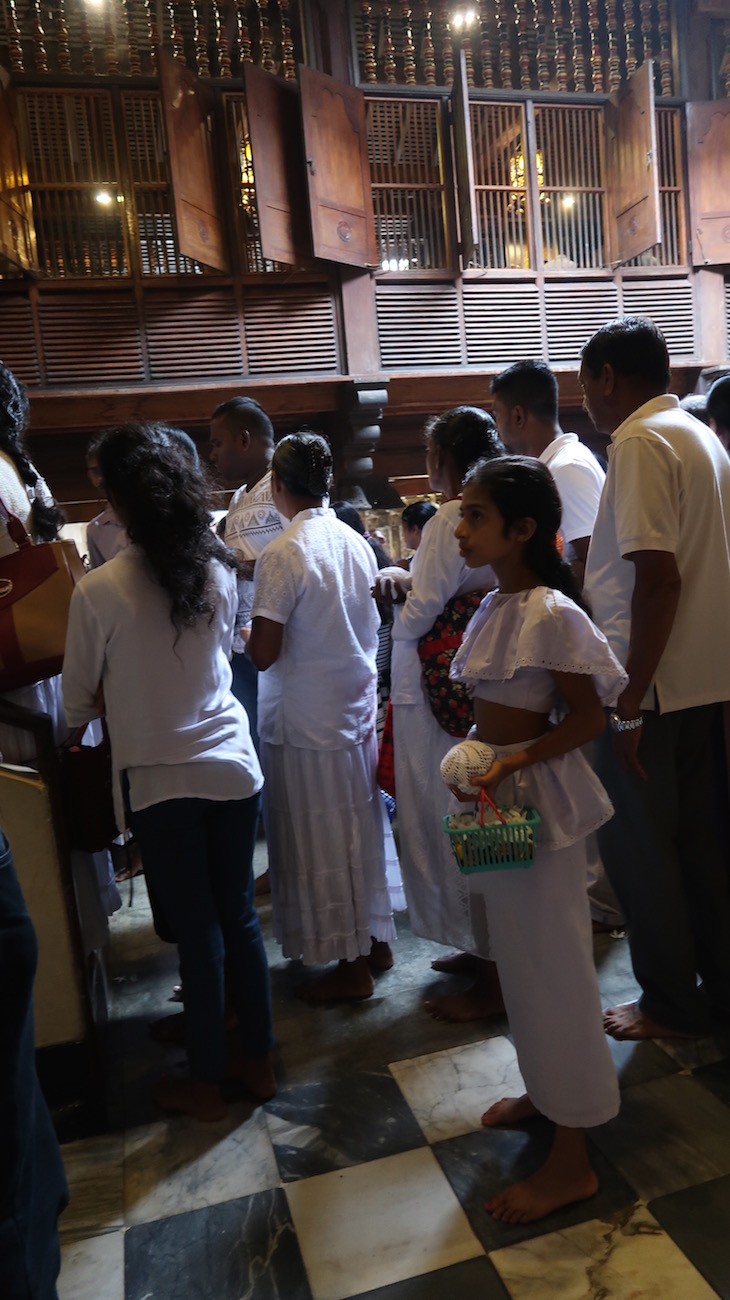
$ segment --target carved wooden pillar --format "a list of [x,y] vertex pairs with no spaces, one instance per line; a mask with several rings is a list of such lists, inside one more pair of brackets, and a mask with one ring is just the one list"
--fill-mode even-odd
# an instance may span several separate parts
[[553,28],[555,40],[556,56],[556,79],[559,93],[566,92],[568,88],[567,54],[564,27],[561,10],[561,0],[553,0]]
[[388,387],[375,381],[355,380],[345,395],[347,406],[344,417],[343,439],[339,449],[341,462],[336,482],[336,490],[339,497],[364,505],[369,502],[362,486],[373,471],[372,453],[380,438],[383,409],[388,403]]
[[239,55],[240,62],[253,62],[252,55],[252,46],[248,23],[246,8],[246,0],[236,0],[237,24],[237,32]]
[[652,10],[652,0],[640,0],[640,21],[643,52],[643,61],[646,62],[652,57],[653,51]]
[[199,76],[205,78],[210,77],[210,69],[207,45],[207,36],[201,18],[201,11],[200,4],[196,3],[192,7],[192,12],[194,27],[194,38],[196,65],[196,69]]
[[278,4],[280,15],[282,64],[286,80],[296,80],[296,64],[294,56],[294,47],[292,37],[290,13],[290,0],[278,0]]
[[413,42],[413,9],[408,0],[402,0],[400,7],[403,27],[403,44],[404,78],[406,84],[416,84],[415,48]]
[[177,17],[175,6],[175,0],[168,0],[168,9],[171,27],[171,38],[173,53],[173,57],[176,61],[185,62],[184,47],[184,40],[181,27]]
[[11,73],[22,73],[24,69],[24,64],[20,30],[17,21],[16,0],[8,0],[7,30],[8,34],[8,50]]
[[580,0],[570,0],[570,28],[572,48],[573,78],[575,92],[586,90],[585,65],[582,41],[582,17]]
[[160,44],[160,36],[156,16],[156,12],[151,5],[151,0],[144,0],[148,38],[150,54],[150,58],[153,68],[156,68],[157,62],[157,51]]
[[439,7],[443,66],[443,84],[449,86],[453,84],[454,74],[453,49],[450,22],[450,7],[448,2],[442,2]]
[[671,54],[671,35],[668,0],[657,0],[657,6],[659,37],[660,46],[659,51],[660,83],[662,96],[671,96],[673,92],[673,76]]
[[118,54],[116,33],[111,12],[107,7],[105,22],[105,63],[106,71],[109,76],[117,76],[119,72],[119,58]]
[[58,0],[55,11],[56,15],[55,22],[55,27],[57,46],[57,58],[59,71],[64,74],[70,74],[72,70],[68,28],[66,22],[63,0]]
[[221,0],[213,0],[213,10],[215,29],[216,52],[218,68],[218,75],[225,80],[231,77],[231,62],[228,37],[226,30],[225,21],[221,12],[222,6]]
[[393,84],[396,80],[396,68],[391,26],[391,4],[383,2],[381,6],[383,29],[384,73],[386,83]]
[[617,0],[606,0],[606,20],[608,44],[608,56],[607,60],[608,76],[608,92],[612,95],[619,87],[621,78],[620,61],[617,39],[617,17],[616,6]]
[[260,63],[264,70],[271,72],[275,72],[275,63],[273,57],[273,45],[270,32],[268,18],[268,0],[256,0],[258,15],[260,35]]
[[638,66],[635,45],[635,31],[634,0],[624,0],[624,22],[625,44],[625,71],[626,77],[630,77]]
[[424,12],[423,61],[425,84],[430,85],[436,85],[436,69],[432,30],[432,8],[427,6]]
[[494,72],[491,55],[491,45],[489,33],[489,6],[486,0],[480,0],[479,7],[480,31],[481,35],[480,50],[482,74],[482,85],[486,88],[490,89],[494,87]]
[[503,89],[512,89],[512,77],[510,39],[510,28],[511,16],[507,0],[496,0],[495,14],[499,36],[499,60],[501,85]]
[[598,0],[588,0],[589,29],[591,52],[590,61],[592,88],[594,93],[602,93],[604,88],[602,60],[599,41],[599,27]]
[[127,51],[129,72],[131,76],[140,76],[142,71],[138,40],[135,25],[134,0],[126,0],[124,5],[127,30]]
[[549,89],[550,78],[546,36],[546,24],[544,0],[533,0],[534,14],[534,25],[536,37],[536,50],[538,87],[541,91]]
[[32,21],[34,56],[34,71],[48,74],[48,58],[45,43],[45,35],[42,23],[40,5],[39,0],[33,0],[33,17]]
[[377,83],[377,66],[375,56],[375,48],[372,29],[372,5],[369,0],[362,0],[361,7],[363,22],[363,65],[364,79],[366,83]]
[[528,18],[526,4],[526,0],[515,0],[515,18],[517,27],[518,59],[520,74],[520,89],[529,89],[531,85],[529,45],[528,40]]

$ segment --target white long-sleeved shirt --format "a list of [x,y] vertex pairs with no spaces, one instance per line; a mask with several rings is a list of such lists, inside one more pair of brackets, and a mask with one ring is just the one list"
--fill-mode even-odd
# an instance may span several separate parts
[[121,772],[128,776],[130,804],[133,812],[172,798],[238,799],[250,797],[260,789],[264,779],[251,741],[247,715],[230,691],[232,676],[229,660],[237,605],[236,575],[215,559],[209,564],[209,590],[215,609],[211,620],[202,615],[194,627],[177,632],[170,618],[170,599],[151,574],[145,555],[133,544],[100,568],[86,575],[72,596],[62,682],[65,709],[70,724],[77,727],[97,716],[95,697],[100,681],[103,685],[115,778],[115,806],[119,827],[126,825],[121,792]]

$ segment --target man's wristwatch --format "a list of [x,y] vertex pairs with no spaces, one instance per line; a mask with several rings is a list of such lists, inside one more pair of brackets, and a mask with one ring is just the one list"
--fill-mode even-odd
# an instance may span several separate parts
[[623,719],[616,710],[610,712],[609,717],[610,726],[613,731],[617,733],[622,733],[637,730],[642,727],[643,723],[642,716],[630,719]]

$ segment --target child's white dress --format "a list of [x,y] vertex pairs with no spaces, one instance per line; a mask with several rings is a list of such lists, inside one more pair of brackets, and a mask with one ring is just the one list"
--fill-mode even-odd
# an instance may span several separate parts
[[[505,1004],[527,1093],[538,1110],[559,1125],[587,1128],[607,1121],[619,1111],[618,1086],[602,1025],[600,1000],[593,959],[591,918],[585,884],[584,836],[612,817],[611,802],[579,749],[519,771],[502,781],[495,794],[499,804],[535,806],[540,815],[535,862],[530,868],[492,871],[469,876],[469,891],[483,896],[489,921],[490,954],[497,962]],[[590,673],[602,704],[613,704],[628,680],[602,634],[568,597],[545,586],[515,594],[489,593],[472,620],[451,668],[451,675],[471,686],[475,696],[519,708],[561,714],[561,699],[550,672]],[[478,736],[500,756],[527,748],[530,742],[500,747],[483,735]]]

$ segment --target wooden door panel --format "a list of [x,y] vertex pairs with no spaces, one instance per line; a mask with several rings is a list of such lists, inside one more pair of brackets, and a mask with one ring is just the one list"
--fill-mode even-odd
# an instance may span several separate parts
[[311,259],[312,254],[306,197],[305,160],[298,87],[248,63],[243,63],[247,116],[253,165],[261,247],[264,258],[298,266]]
[[461,48],[450,100],[451,107],[460,228],[462,266],[466,268],[478,245],[479,236],[475,192],[475,177],[465,53]]
[[177,61],[159,49],[158,62],[163,107],[167,136],[179,247],[182,254],[221,271],[227,271],[228,265],[223,222],[221,217],[212,144],[211,121],[208,94],[196,77]]
[[0,256],[25,270],[34,269],[37,264],[32,207],[28,179],[17,124],[14,98],[11,92],[0,86]]
[[687,135],[692,263],[697,266],[725,264],[730,263],[730,101],[720,100],[706,103],[687,104]]
[[377,266],[378,252],[375,231],[367,143],[364,97],[360,91],[300,64],[299,77],[313,248],[316,257],[359,266]]
[[609,130],[610,185],[609,198],[613,208],[615,242],[618,262],[626,262],[660,243],[662,237],[657,143],[654,102],[653,61],[647,60],[611,100],[614,110]]

